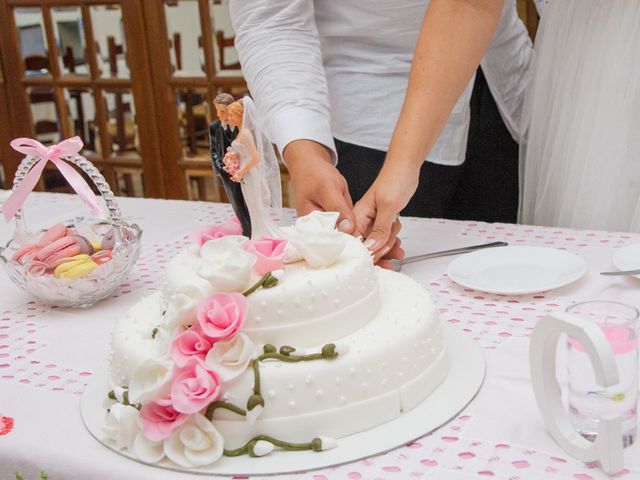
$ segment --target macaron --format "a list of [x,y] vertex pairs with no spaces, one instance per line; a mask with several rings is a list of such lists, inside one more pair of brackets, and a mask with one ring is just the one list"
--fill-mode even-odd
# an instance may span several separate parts
[[55,271],[56,268],[61,265],[72,262],[82,262],[90,260],[90,256],[86,254],[79,254],[72,257],[63,257],[54,261],[48,265],[50,270],[52,269]]
[[100,249],[103,250],[113,250],[116,242],[116,231],[114,227],[111,227],[105,234],[101,242]]
[[54,275],[57,278],[61,278],[71,280],[75,280],[84,277],[96,269],[99,265],[87,256],[82,254],[75,257],[69,258],[67,262],[62,263],[55,268]]
[[56,224],[48,229],[43,234],[38,242],[21,248],[13,254],[13,259],[21,263],[23,263],[28,260],[35,258],[37,254],[43,247],[71,234],[75,231],[66,227],[62,224]]
[[127,242],[130,242],[134,240],[135,236],[134,232],[131,230],[123,227],[118,230],[114,227],[111,227],[105,234],[101,242],[101,249],[112,250],[114,249],[115,245],[118,240],[123,240]]
[[93,252],[93,248],[88,240],[80,235],[72,235],[63,237],[45,246],[35,255],[35,259],[44,263],[49,269],[53,269],[58,265],[60,260],[64,258],[73,257],[79,254],[91,255]]
[[24,263],[32,259],[41,249],[41,245],[37,244],[31,244],[21,248],[15,252],[12,258],[16,261],[20,263]]
[[47,245],[61,238],[72,234],[72,230],[66,227],[62,224],[56,224],[48,229],[42,236],[38,243],[42,246]]
[[91,241],[89,241],[86,237],[79,235],[71,235],[76,241],[80,248],[80,253],[85,254],[91,256],[94,252],[94,247]]

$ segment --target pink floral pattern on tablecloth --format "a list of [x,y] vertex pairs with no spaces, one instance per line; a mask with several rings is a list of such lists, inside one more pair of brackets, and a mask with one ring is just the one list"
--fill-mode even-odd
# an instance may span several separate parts
[[12,431],[14,427],[14,419],[6,416],[0,415],[0,437],[6,436],[7,435],[12,432]]
[[628,233],[623,233],[556,228],[533,226],[526,226],[511,224],[491,224],[479,222],[469,222],[461,233],[462,236],[467,236],[481,238],[488,241],[505,241],[512,245],[519,245],[542,246],[564,249],[575,252],[585,247],[601,246],[612,247],[622,247],[634,240],[640,239],[640,235]]
[[[604,480],[609,478],[597,467],[563,456],[554,456],[546,452],[534,450],[499,440],[490,442],[478,440],[464,434],[466,427],[472,423],[474,417],[467,415],[461,415],[436,431],[403,447],[379,456],[317,472],[311,472],[277,477],[284,480],[438,480],[447,478],[447,472],[455,472],[465,474],[477,479],[510,480],[540,479],[551,480]],[[638,477],[640,471],[624,470],[613,478],[630,480]],[[270,477],[250,477],[250,480],[266,480]]]

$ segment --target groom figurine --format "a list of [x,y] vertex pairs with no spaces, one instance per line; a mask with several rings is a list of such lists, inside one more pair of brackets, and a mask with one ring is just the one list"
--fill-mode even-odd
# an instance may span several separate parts
[[233,128],[227,124],[228,114],[228,106],[235,101],[232,95],[225,93],[221,93],[216,96],[213,102],[215,107],[218,119],[214,120],[209,126],[210,144],[210,150],[213,167],[219,179],[223,186],[230,203],[234,211],[242,226],[243,235],[251,237],[251,227],[249,213],[242,192],[240,183],[232,181],[229,174],[224,169],[223,159],[228,148],[236,137],[239,131]]

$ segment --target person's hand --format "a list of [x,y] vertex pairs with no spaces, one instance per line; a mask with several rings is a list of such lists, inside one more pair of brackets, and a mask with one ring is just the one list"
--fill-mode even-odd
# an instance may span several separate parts
[[374,262],[382,261],[381,266],[388,268],[390,267],[389,259],[400,259],[404,257],[400,242],[397,235],[401,227],[398,217],[399,212],[406,206],[417,188],[419,176],[419,170],[405,166],[401,168],[384,167],[373,184],[354,208],[357,231],[366,238],[365,244],[374,255]]
[[338,229],[343,232],[351,234],[355,232],[355,218],[353,212],[353,204],[348,189],[347,182],[333,165],[330,150],[318,143],[310,140],[297,140],[287,145],[283,153],[284,159],[290,174],[295,193],[297,215],[305,215],[315,210],[339,212]]

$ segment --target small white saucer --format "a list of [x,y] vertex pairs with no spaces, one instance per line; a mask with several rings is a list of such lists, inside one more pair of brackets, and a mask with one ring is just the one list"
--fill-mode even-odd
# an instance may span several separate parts
[[508,246],[476,251],[459,257],[449,264],[447,273],[451,280],[465,287],[485,292],[509,295],[521,295],[542,292],[558,288],[578,280],[586,271],[586,264],[580,257],[567,251],[544,247],[522,246]]
[[[209,467],[190,469],[183,468],[166,459],[160,463],[151,465],[160,468],[199,474],[243,476],[281,474],[323,469],[380,454],[404,445],[429,433],[451,420],[474,398],[483,382],[485,371],[485,363],[483,353],[474,341],[454,327],[444,325],[443,329],[450,363],[450,370],[444,381],[419,405],[395,419],[376,428],[338,439],[338,446],[334,449],[318,453],[309,451],[295,452],[275,451],[265,457],[253,458],[247,456],[235,457],[224,457]],[[102,429],[105,413],[102,405],[106,394],[109,389],[106,372],[96,372],[89,383],[81,400],[81,413],[85,425],[93,437],[110,449],[114,450],[126,457],[138,461],[126,451],[117,451],[112,443],[106,439]]]
[[[616,268],[622,271],[640,269],[640,243],[629,245],[617,250],[613,257],[613,263]],[[640,278],[640,275],[635,275],[636,278]]]

